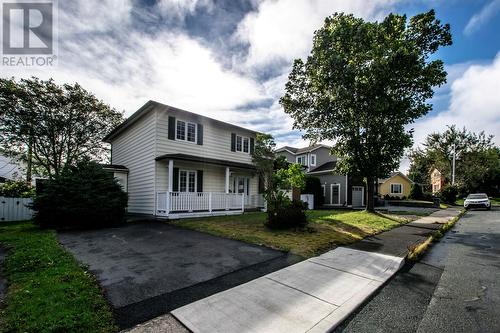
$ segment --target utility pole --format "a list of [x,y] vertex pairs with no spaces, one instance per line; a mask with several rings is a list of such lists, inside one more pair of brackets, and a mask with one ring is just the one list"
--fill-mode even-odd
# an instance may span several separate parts
[[452,185],[455,185],[455,173],[456,155],[456,148],[455,144],[453,144],[453,148],[452,163]]

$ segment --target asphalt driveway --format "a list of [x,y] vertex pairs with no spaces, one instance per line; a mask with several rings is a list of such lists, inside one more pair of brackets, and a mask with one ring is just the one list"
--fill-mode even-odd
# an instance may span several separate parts
[[178,307],[250,280],[296,262],[301,259],[275,250],[180,228],[157,222],[145,222],[127,225],[122,227],[97,230],[64,232],[58,235],[60,243],[92,271],[103,288],[108,299],[114,310],[118,324],[123,328],[130,327],[136,324],[165,313]]

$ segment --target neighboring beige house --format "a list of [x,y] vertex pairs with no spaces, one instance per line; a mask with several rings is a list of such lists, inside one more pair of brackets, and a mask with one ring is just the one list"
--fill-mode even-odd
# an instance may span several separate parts
[[408,198],[410,193],[413,182],[407,176],[400,172],[394,172],[388,177],[384,179],[379,179],[378,184],[378,194],[383,197],[386,195],[393,197],[404,197]]
[[444,187],[445,183],[445,178],[440,171],[436,168],[434,168],[431,172],[431,177],[432,193],[434,194],[440,192],[443,187]]
[[263,197],[258,193],[259,182],[255,166],[252,162],[251,152],[253,151],[257,132],[156,102],[149,101],[123,123],[103,139],[112,145],[111,162],[107,169],[113,172],[129,194],[128,212],[174,218],[196,216],[221,215],[241,213],[245,208],[263,207]]

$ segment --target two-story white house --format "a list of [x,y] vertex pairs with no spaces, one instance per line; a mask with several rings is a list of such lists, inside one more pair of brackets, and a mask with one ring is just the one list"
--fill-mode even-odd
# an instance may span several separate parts
[[322,185],[325,206],[342,206],[361,207],[365,205],[366,199],[366,193],[363,181],[347,175],[343,175],[335,173],[335,168],[337,161],[337,157],[330,154],[331,147],[323,144],[317,144],[306,147],[300,148],[285,146],[277,149],[276,153],[285,157],[288,162],[293,163],[298,163],[304,166],[307,174],[314,176],[319,178]]
[[129,194],[128,212],[176,218],[184,217],[234,214],[241,213],[246,208],[255,208],[264,206],[263,197],[258,193],[259,181],[251,155],[253,151],[257,132],[251,130],[153,101],[148,102],[105,137],[104,141],[111,144],[111,165],[106,166],[122,184]]

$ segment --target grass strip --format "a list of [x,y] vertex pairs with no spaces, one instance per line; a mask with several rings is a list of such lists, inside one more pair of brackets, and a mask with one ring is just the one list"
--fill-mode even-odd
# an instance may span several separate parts
[[115,332],[119,329],[115,325],[111,310],[93,275],[59,245],[54,231],[41,229],[29,222],[22,223],[5,223],[0,225],[0,245],[8,250],[3,269],[1,274],[8,280],[8,288],[5,300],[5,306],[0,312],[0,332]]
[[451,229],[460,218],[464,215],[466,211],[463,208],[458,215],[443,225],[440,229],[436,231],[423,242],[418,244],[415,246],[410,248],[407,256],[407,260],[414,262],[420,260],[426,251],[433,242],[435,242],[444,236],[447,231]]

